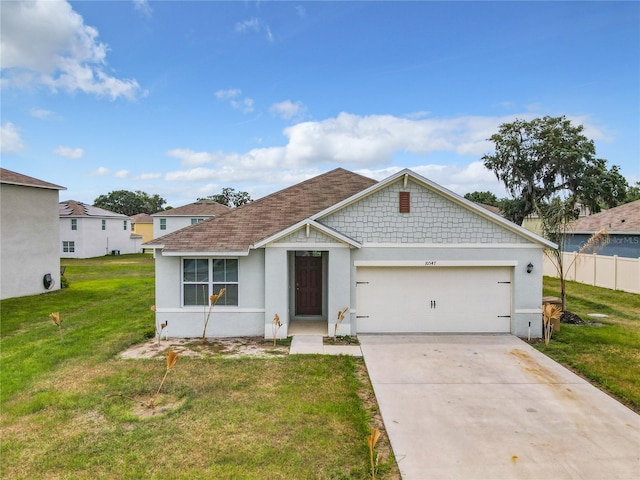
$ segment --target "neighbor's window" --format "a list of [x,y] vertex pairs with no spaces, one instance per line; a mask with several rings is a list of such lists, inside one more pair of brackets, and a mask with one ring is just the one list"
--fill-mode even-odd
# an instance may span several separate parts
[[192,225],[203,222],[204,220],[204,218],[191,218],[191,225]]
[[101,222],[101,227],[103,231],[106,230],[106,220],[103,219]]
[[74,253],[75,251],[75,242],[73,241],[63,241],[63,252],[66,253]]
[[160,218],[160,230],[166,230],[166,219],[162,218],[161,220]]
[[77,219],[71,219],[71,230],[77,230]]
[[219,289],[226,288],[225,294],[217,301],[216,305],[238,305],[238,259],[196,259],[184,258],[183,263],[183,273],[182,277],[183,289],[183,306],[208,305],[210,295],[219,293]]
[[127,230],[127,220],[124,220],[123,223],[123,230]]

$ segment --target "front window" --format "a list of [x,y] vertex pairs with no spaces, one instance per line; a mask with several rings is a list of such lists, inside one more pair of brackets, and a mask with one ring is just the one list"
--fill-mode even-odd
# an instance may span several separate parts
[[162,218],[159,222],[160,222],[160,230],[166,230],[166,219]]
[[75,251],[75,242],[73,241],[63,241],[63,252],[66,253],[74,253]]
[[191,218],[191,225],[192,225],[203,222],[204,220],[204,218]]
[[238,259],[183,259],[183,306],[208,305],[210,296],[219,292],[221,288],[226,288],[225,294],[217,301],[216,305],[225,305],[238,306]]
[[125,219],[123,222],[123,230],[127,230],[127,222]]
[[77,219],[71,219],[71,230],[77,230]]
[[103,219],[101,222],[101,227],[103,231],[106,230],[106,220]]

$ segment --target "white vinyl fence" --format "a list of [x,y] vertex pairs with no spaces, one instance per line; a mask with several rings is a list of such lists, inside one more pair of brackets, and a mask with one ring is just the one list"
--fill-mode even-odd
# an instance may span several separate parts
[[[635,293],[640,293],[640,258],[630,258],[614,256],[603,256],[595,254],[578,254],[574,252],[563,252],[563,263],[565,270],[565,279],[605,288]],[[558,277],[557,271],[553,262],[545,254],[543,269],[543,274],[547,276]]]

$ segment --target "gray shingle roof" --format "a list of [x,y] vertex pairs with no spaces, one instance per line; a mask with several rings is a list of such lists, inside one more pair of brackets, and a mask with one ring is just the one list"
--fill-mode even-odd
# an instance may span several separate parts
[[35,178],[2,168],[0,168],[0,183],[10,184],[33,187],[60,190],[66,190],[66,188],[52,183],[43,181]]
[[640,200],[618,206],[602,212],[585,217],[581,217],[574,225],[574,232],[586,232],[590,233],[595,232],[604,226],[610,232],[621,232],[636,233],[640,232]]
[[163,245],[163,252],[247,252],[252,245],[336,204],[377,183],[375,180],[338,168],[232,210],[222,215],[192,226],[155,239],[145,245]]
[[118,218],[125,219],[129,218],[128,216],[103,209],[72,200],[59,202],[59,217],[84,217],[89,218],[93,217],[100,218]]
[[197,202],[174,208],[153,214],[154,217],[179,216],[192,216],[196,215],[201,216],[217,216],[225,213],[231,210],[230,208],[212,200],[202,200]]

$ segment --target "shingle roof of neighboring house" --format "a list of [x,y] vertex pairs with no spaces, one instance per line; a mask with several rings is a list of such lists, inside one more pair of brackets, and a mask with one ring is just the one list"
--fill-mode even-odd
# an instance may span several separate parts
[[205,216],[216,216],[221,215],[231,210],[231,208],[211,200],[202,200],[190,204],[156,213],[151,216],[192,216],[196,215]]
[[139,214],[133,215],[131,218],[132,223],[145,224],[151,224],[153,223],[153,219],[150,214],[141,213]]
[[126,219],[130,217],[103,209],[72,200],[59,202],[59,217],[89,217],[105,218],[105,217]]
[[376,180],[339,168],[326,173],[231,210],[227,213],[182,230],[157,238],[145,245],[162,245],[165,252],[247,252],[252,245],[340,202],[376,184]]
[[473,202],[480,206],[488,210],[497,215],[503,216],[501,211],[499,207],[482,203],[478,202]]
[[66,188],[52,183],[47,182],[25,175],[2,168],[0,168],[0,183],[17,185],[49,189],[62,190],[66,190]]
[[574,233],[584,232],[587,233],[594,233],[604,226],[611,233],[640,233],[640,200],[618,206],[602,212],[585,217],[580,218],[576,223],[574,227]]

